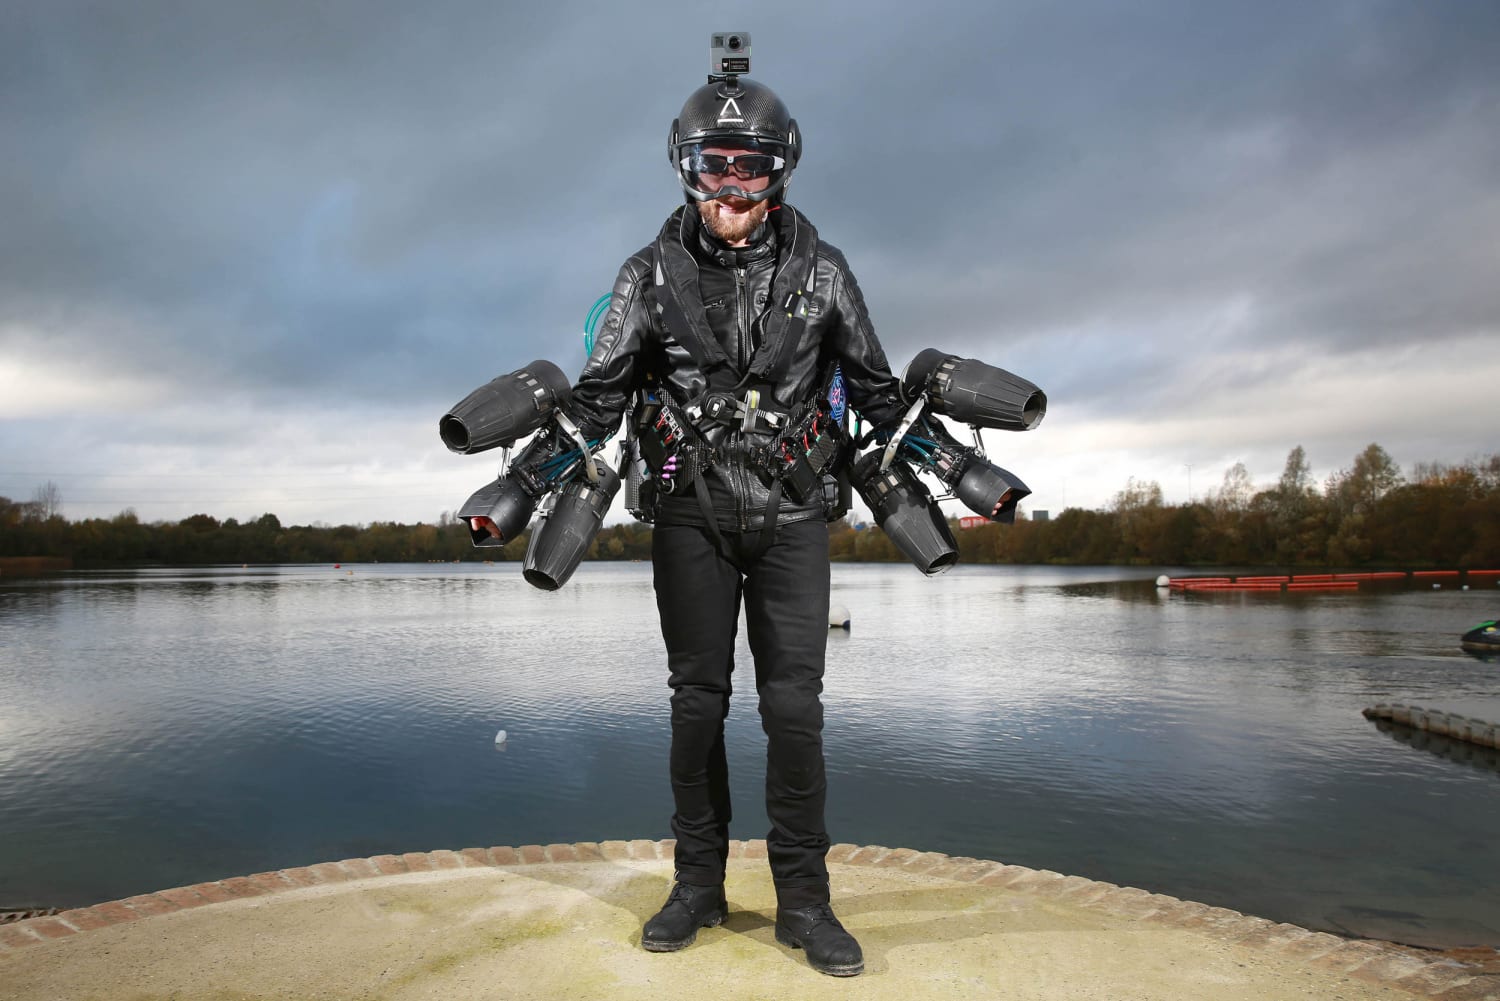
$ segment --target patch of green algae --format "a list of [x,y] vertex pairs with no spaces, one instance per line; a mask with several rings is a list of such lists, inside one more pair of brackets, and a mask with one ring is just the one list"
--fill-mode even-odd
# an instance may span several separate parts
[[[492,955],[525,943],[557,936],[569,930],[569,926],[557,919],[529,918],[508,923],[498,933],[492,928],[475,936],[468,946],[449,951],[412,967],[390,981],[387,986],[389,991],[399,991],[418,982],[446,974],[480,957]],[[442,907],[425,908],[424,913],[437,913]],[[383,993],[380,997],[393,996]]]
[[400,914],[409,914],[424,917],[433,917],[450,913],[453,905],[445,899],[435,897],[422,891],[399,890],[387,892],[382,899],[375,901],[380,911],[393,915]]

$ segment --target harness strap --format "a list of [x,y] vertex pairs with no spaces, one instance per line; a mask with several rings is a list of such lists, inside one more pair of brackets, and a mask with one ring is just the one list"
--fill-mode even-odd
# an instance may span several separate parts
[[694,484],[694,493],[698,500],[700,510],[706,522],[715,549],[721,558],[732,563],[721,531],[718,527],[713,505],[706,482],[708,472],[715,467],[707,466]]
[[751,362],[747,378],[777,386],[788,370],[793,356],[802,339],[809,313],[807,295],[815,285],[818,236],[816,229],[808,219],[791,206],[784,205],[774,214],[777,225],[781,266],[772,281],[771,297],[781,308],[767,314],[764,321],[764,341]]
[[677,210],[666,222],[654,245],[654,275],[658,308],[671,333],[703,371],[711,390],[731,389],[739,383],[739,373],[709,328],[698,287],[698,262],[687,247],[687,239],[694,238],[689,216],[684,207]]
[[777,522],[782,491],[782,481],[780,476],[776,476],[772,483],[762,525],[752,551],[751,562],[756,562],[773,543],[778,526]]
[[[746,554],[748,565],[757,562],[774,541],[778,527],[777,522],[782,494],[782,483],[780,477],[775,477],[771,485],[762,526],[757,532],[755,541]],[[707,475],[710,470],[717,471],[717,466],[709,466],[704,469],[694,486],[694,492],[715,548],[719,555],[728,562],[735,563],[730,555],[722,532],[717,523],[713,503],[708,493]]]
[[[689,248],[689,240],[697,238],[698,214],[688,206],[681,207],[666,221],[653,247],[657,310],[672,334],[702,370],[709,386],[704,396],[686,411],[694,421],[706,420],[743,431],[779,435],[791,425],[794,413],[761,406],[763,396],[776,407],[775,389],[787,373],[805,332],[809,312],[809,291],[815,286],[818,237],[816,227],[792,207],[783,204],[774,215],[778,239],[778,269],[772,279],[771,297],[781,307],[766,314],[762,322],[763,340],[742,376],[709,328],[698,287],[698,261]],[[678,474],[688,473],[702,513],[720,555],[729,558],[708,491],[706,477],[729,453],[715,447]],[[774,541],[783,491],[780,469],[746,451],[745,458],[771,472],[772,480],[763,522],[752,549],[752,560],[758,560]]]
[[708,423],[749,433],[778,434],[790,427],[799,410],[791,411],[762,407],[766,393],[759,389],[748,389],[738,396],[732,393],[716,392],[707,393],[696,403],[684,409],[684,413],[698,425]]
[[657,308],[672,334],[705,374],[710,392],[737,391],[754,382],[774,388],[784,377],[803,337],[809,313],[808,296],[816,277],[818,235],[814,225],[792,207],[784,205],[774,215],[778,238],[778,269],[772,280],[770,295],[780,308],[769,311],[762,320],[763,339],[744,374],[736,367],[708,327],[698,287],[698,261],[689,248],[689,241],[697,239],[698,216],[685,205],[668,218],[652,247]]

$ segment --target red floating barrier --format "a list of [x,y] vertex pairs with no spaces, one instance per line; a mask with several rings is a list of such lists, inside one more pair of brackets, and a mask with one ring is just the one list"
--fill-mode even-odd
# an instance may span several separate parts
[[1291,578],[1293,582],[1333,581],[1335,575],[1331,574],[1319,574],[1297,575]]
[[1373,579],[1375,575],[1372,573],[1342,573],[1333,575],[1335,580],[1368,580]]
[[1406,572],[1377,572],[1370,575],[1372,580],[1387,580],[1400,579],[1404,580],[1407,576]]
[[1439,570],[1437,571],[1414,571],[1412,575],[1415,578],[1432,578],[1436,577],[1449,578],[1455,578],[1459,576],[1459,571],[1455,570]]
[[1245,584],[1274,583],[1279,584],[1287,582],[1290,578],[1286,576],[1262,576],[1258,577],[1240,577],[1236,578],[1236,583]]
[[1472,577],[1483,576],[1500,576],[1500,570],[1466,570],[1467,575]]
[[1231,582],[1229,583],[1212,583],[1195,586],[1185,589],[1192,591],[1279,591],[1282,586],[1278,584],[1243,584]]
[[1286,585],[1287,590],[1356,590],[1359,586],[1359,581],[1340,581],[1329,580],[1325,581],[1295,581]]

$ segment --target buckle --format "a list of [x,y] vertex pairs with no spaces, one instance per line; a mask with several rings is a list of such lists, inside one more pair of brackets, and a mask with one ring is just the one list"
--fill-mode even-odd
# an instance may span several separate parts
[[741,430],[747,433],[773,433],[780,430],[786,423],[787,415],[778,411],[759,409],[761,395],[759,390],[746,390],[744,400],[737,409]]
[[701,404],[701,412],[703,417],[714,422],[728,425],[734,421],[738,413],[738,402],[732,395],[724,393],[713,393],[704,398]]

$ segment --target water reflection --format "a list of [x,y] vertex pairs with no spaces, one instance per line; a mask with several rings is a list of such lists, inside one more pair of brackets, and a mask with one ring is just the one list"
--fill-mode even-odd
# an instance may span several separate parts
[[[835,838],[994,858],[1138,886],[1315,927],[1439,944],[1500,940],[1500,850],[1470,834],[1500,823],[1500,793],[1491,773],[1433,754],[1415,755],[1366,725],[1359,710],[1374,702],[1494,696],[1493,669],[1457,653],[1454,636],[1487,612],[1478,596],[1452,591],[1322,595],[1170,594],[1153,586],[1158,569],[961,567],[933,582],[904,567],[837,565],[834,600],[851,611],[852,630],[830,632],[827,683],[830,829]],[[0,583],[0,815],[10,851],[0,854],[0,906],[79,904],[224,876],[357,855],[479,845],[668,836],[666,671],[648,565],[588,564],[556,594],[527,587],[514,564],[149,570]],[[764,752],[743,628],[728,733],[738,838],[763,837],[768,825],[760,805]]]
[[1410,747],[1431,753],[1445,759],[1493,773],[1500,772],[1500,750],[1434,733],[1383,719],[1371,720],[1379,731]]

